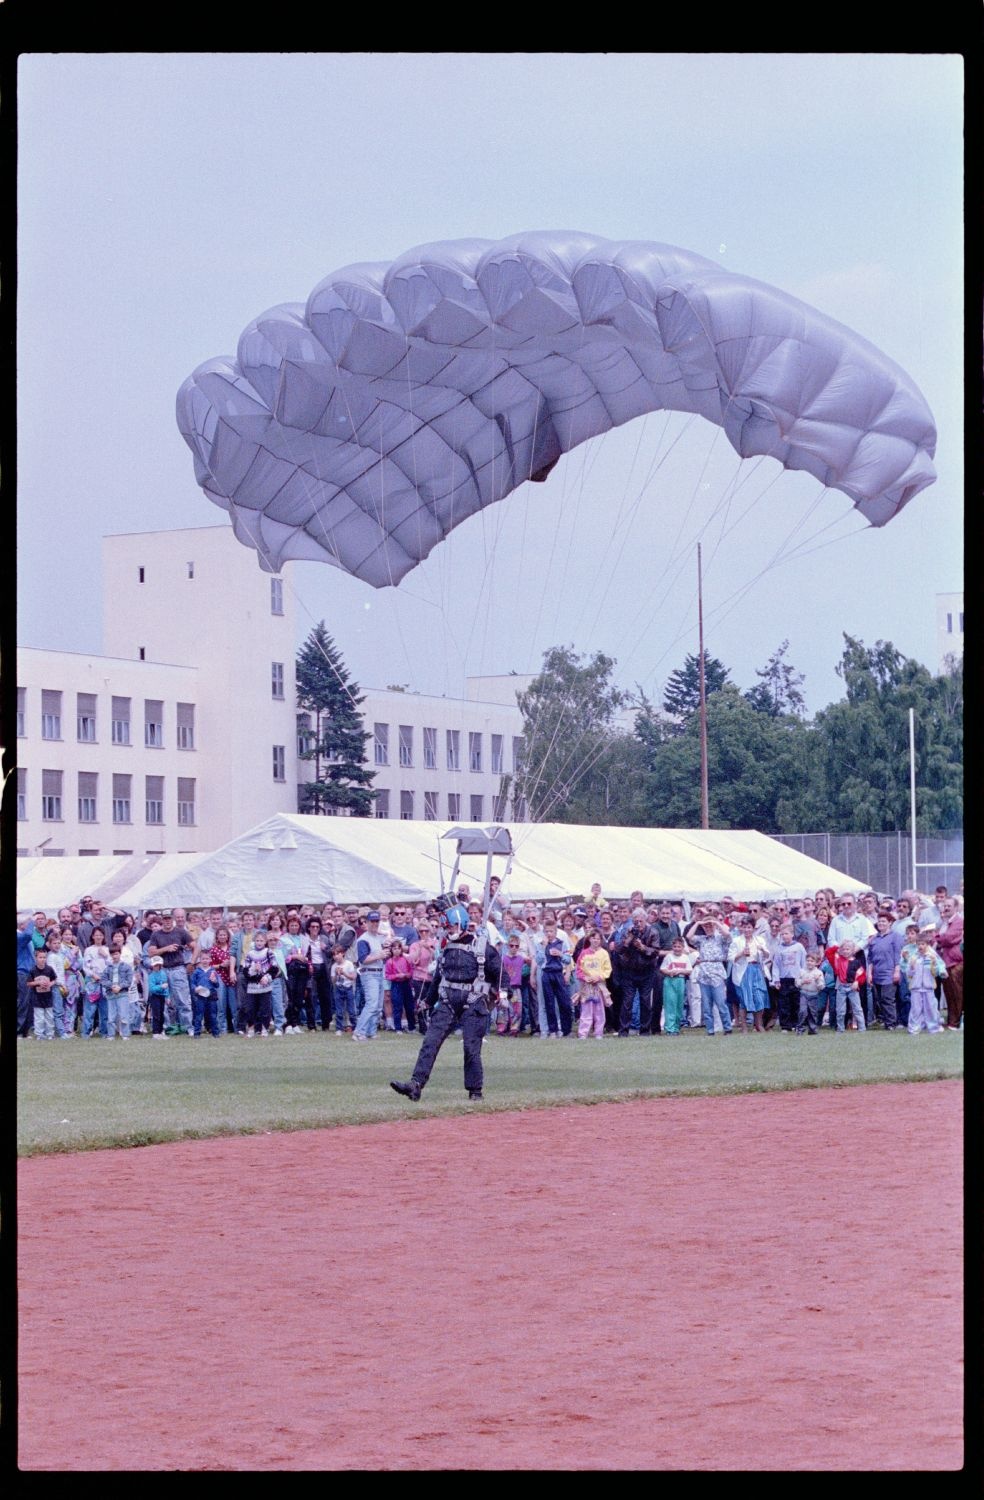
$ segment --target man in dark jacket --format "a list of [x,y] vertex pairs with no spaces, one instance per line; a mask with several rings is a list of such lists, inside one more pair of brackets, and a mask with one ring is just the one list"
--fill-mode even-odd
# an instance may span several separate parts
[[481,1100],[483,1085],[481,1050],[490,1012],[489,991],[498,987],[500,972],[500,956],[490,941],[487,929],[483,926],[472,932],[461,921],[460,908],[454,907],[446,914],[452,933],[438,956],[435,978],[438,996],[410,1081],[391,1080],[390,1088],[414,1101],[419,1100],[443,1043],[457,1026],[461,1026],[464,1051],[464,1083],[470,1101]]
[[639,993],[639,1036],[651,1035],[652,1000],[658,949],[658,937],[654,928],[647,923],[645,908],[637,907],[632,912],[631,924],[616,946],[622,1001],[619,1023],[619,1037],[626,1037],[629,1033],[634,997]]

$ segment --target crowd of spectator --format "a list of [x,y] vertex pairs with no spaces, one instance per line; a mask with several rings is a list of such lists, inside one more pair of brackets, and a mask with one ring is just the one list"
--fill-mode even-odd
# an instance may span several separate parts
[[[560,905],[508,901],[495,878],[477,900],[465,882],[453,894],[469,926],[482,925],[502,957],[502,987],[494,1000],[489,1028],[499,1035],[589,1039],[677,1034],[702,1027],[708,1036],[775,1029],[788,1034],[907,1029],[911,1033],[960,1029],[963,1015],[963,895],[938,886],[932,898],[910,890],[896,897],[817,890],[812,898],[764,901],[648,901],[638,889],[626,900],[607,900],[596,883],[589,899]],[[285,1037],[318,1030],[369,1042],[378,1031],[426,1031],[437,948],[448,934],[442,903],[275,907],[253,910],[145,911],[143,919],[86,897],[53,915],[21,913],[17,928],[18,1036],[38,1039],[167,1037]]]

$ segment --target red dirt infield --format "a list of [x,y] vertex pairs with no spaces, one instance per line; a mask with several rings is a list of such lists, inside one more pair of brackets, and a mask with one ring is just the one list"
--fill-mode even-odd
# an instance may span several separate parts
[[439,1119],[375,1125],[30,1159],[19,1162],[19,1463],[22,1470],[614,1469],[943,1470],[962,1466],[962,1083],[940,1082],[724,1097],[668,1099]]

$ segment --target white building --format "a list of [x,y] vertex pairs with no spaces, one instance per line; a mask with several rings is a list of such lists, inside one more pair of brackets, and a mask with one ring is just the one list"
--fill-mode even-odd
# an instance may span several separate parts
[[[300,761],[294,671],[298,644],[288,563],[281,577],[264,573],[227,526],[110,536],[103,541],[103,656],[21,647],[17,654],[17,853],[76,854],[196,853],[216,848],[275,813],[298,811],[298,786],[315,778],[312,762]],[[378,817],[486,821],[506,814],[498,801],[502,779],[515,771],[522,725],[512,686],[486,700],[470,682],[468,700],[363,688],[369,762],[377,771]],[[490,680],[516,685],[515,677]]]
[[946,670],[948,656],[962,661],[964,642],[964,592],[936,594],[936,618],[938,671]]

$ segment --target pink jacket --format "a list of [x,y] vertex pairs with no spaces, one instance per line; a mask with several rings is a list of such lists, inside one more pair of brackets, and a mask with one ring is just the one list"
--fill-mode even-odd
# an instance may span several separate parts
[[963,958],[960,947],[964,934],[964,920],[961,914],[954,914],[937,935],[934,946],[945,964],[949,968],[962,962]]

